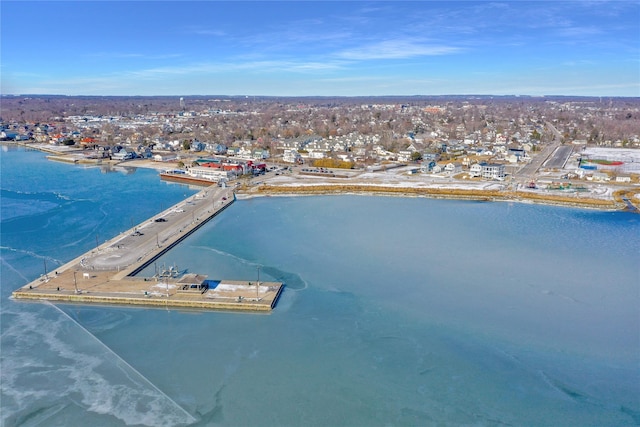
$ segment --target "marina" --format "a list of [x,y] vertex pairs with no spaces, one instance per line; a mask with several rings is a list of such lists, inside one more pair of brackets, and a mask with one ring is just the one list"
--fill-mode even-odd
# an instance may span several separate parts
[[16,299],[41,300],[90,304],[115,304],[223,310],[256,311],[266,312],[273,309],[283,288],[283,283],[260,281],[259,269],[256,280],[244,281],[217,279],[212,281],[206,276],[193,273],[181,274],[174,267],[160,269],[153,277],[137,277],[140,272],[215,216],[233,204],[235,197],[232,190],[213,185],[122,233],[102,244],[96,240],[96,248],[52,271],[47,271],[46,261],[43,274],[37,279],[13,292],[12,296]]

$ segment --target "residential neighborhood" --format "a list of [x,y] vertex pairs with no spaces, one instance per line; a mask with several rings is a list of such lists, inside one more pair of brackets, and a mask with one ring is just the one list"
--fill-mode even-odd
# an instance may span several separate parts
[[[255,166],[267,161],[287,165],[323,166],[361,170],[379,170],[401,165],[413,166],[411,171],[436,176],[501,181],[530,162],[534,156],[552,143],[570,147],[567,152],[575,156],[589,146],[640,150],[640,100],[633,98],[506,97],[476,96],[336,98],[154,97],[119,97],[3,96],[0,123],[0,139],[7,142],[34,143],[73,148],[86,160],[107,160],[121,162],[138,159],[148,159],[203,176],[230,179],[255,171]],[[591,167],[572,171],[573,178],[596,181],[635,182],[639,171]],[[211,159],[204,166],[198,159]],[[213,166],[225,173],[211,172]]]

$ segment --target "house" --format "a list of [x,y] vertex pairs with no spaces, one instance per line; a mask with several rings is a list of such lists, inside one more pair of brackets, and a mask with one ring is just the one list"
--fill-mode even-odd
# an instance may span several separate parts
[[435,164],[432,168],[432,173],[437,174],[442,172],[443,170],[443,166],[439,165],[440,164]]
[[252,151],[248,148],[244,146],[240,147],[236,154],[236,157],[241,158],[239,159],[249,160],[253,159],[253,155]]
[[269,150],[267,149],[257,149],[253,151],[253,158],[257,159],[261,159],[264,160],[269,158],[270,156]]
[[325,152],[323,151],[308,150],[308,157],[312,159],[321,159],[325,157]]
[[462,172],[462,167],[461,163],[455,162],[457,163],[447,163],[444,168],[445,169],[443,170],[452,175],[454,175]]
[[332,151],[347,151],[348,147],[348,144],[343,142],[337,141],[332,145]]
[[216,154],[224,154],[227,152],[227,148],[225,145],[216,143],[208,143],[205,149],[209,152]]
[[338,153],[340,154],[336,154],[337,158],[345,162],[353,162],[353,160],[352,156],[348,153]]
[[627,175],[618,175],[615,180],[617,182],[623,183],[627,183],[631,182],[631,177]]
[[595,181],[601,182],[610,181],[610,177],[608,174],[600,172],[594,172],[592,175],[592,180]]
[[420,168],[420,172],[425,173],[431,173],[436,165],[436,162],[433,160],[426,160],[424,161],[423,161]]
[[141,145],[136,148],[137,157],[147,159],[151,159],[153,155],[153,154],[150,148]]
[[373,147],[375,154],[378,158],[388,160],[395,159],[396,155],[393,153],[386,150],[382,147],[378,145],[377,145]]
[[504,160],[508,162],[513,164],[518,162],[518,160],[519,160],[517,156],[512,154],[511,154],[504,156]]
[[497,154],[506,155],[507,150],[506,149],[504,146],[494,146],[494,152]]
[[96,148],[98,144],[98,143],[95,138],[89,137],[85,137],[80,140],[80,145],[81,145],[86,148]]
[[227,156],[232,157],[237,156],[240,151],[240,147],[229,147],[226,152]]
[[296,150],[302,148],[302,144],[301,141],[293,140],[288,140],[284,141],[279,141],[277,147],[276,146],[277,149],[286,151],[287,150]]
[[471,177],[477,177],[482,176],[483,167],[486,166],[485,162],[480,163],[476,163],[470,166],[469,173]]
[[284,151],[283,161],[289,163],[295,163],[300,164],[303,162],[302,158],[300,154],[297,150],[293,149],[289,149]]
[[194,152],[200,152],[206,149],[206,144],[202,142],[196,140],[191,143],[190,150]]
[[328,153],[332,151],[332,146],[330,142],[326,140],[315,140],[306,144],[305,149],[309,151],[309,152],[316,151],[321,151],[327,153]]
[[56,145],[62,143],[65,139],[66,138],[64,135],[60,134],[56,134],[51,136],[50,137],[50,144]]
[[531,143],[524,143],[520,145],[525,152],[525,157],[527,157],[527,152],[531,152],[533,149],[534,145]]
[[503,180],[505,176],[505,164],[485,164],[482,168],[482,177],[485,178],[490,179]]
[[177,160],[177,156],[172,153],[168,153],[170,154],[157,154],[153,156],[153,160],[159,162],[166,162],[170,161]]
[[455,145],[449,145],[447,151],[450,155],[455,157],[464,155],[466,151],[467,147],[463,144],[459,143]]
[[422,151],[424,150],[423,143],[415,140],[413,140],[413,141],[407,148],[408,151],[414,152],[418,151]]
[[0,140],[16,140],[18,136],[18,133],[14,132],[10,132],[5,131],[1,132],[0,133]]
[[400,150],[397,157],[398,161],[405,162],[406,162],[412,159],[411,158],[412,152],[409,150]]
[[113,160],[117,160],[121,161],[135,158],[136,154],[132,151],[128,151],[124,148],[121,148],[121,149],[114,153],[111,156]]
[[508,151],[508,155],[512,155],[516,157],[518,159],[515,161],[523,161],[526,157],[526,153],[524,149],[518,148],[509,148]]

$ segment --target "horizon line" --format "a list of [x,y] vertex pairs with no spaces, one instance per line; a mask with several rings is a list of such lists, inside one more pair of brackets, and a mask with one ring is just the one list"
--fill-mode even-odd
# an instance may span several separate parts
[[124,97],[136,98],[137,97],[208,97],[251,98],[406,98],[429,97],[497,97],[546,98],[561,97],[584,98],[640,98],[640,95],[574,95],[552,94],[537,95],[523,94],[477,94],[472,93],[430,94],[424,94],[402,95],[397,94],[377,95],[266,95],[244,94],[197,94],[143,95],[139,94],[125,95],[83,94],[78,94],[70,95],[66,94],[44,93],[21,93],[17,94],[0,94],[0,97],[48,96],[53,97]]

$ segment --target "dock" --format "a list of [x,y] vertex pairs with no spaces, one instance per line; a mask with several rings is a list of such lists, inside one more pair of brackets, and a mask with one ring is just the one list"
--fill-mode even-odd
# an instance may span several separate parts
[[138,277],[139,273],[210,220],[233,204],[235,197],[232,189],[210,185],[194,195],[133,227],[71,261],[51,271],[46,271],[37,279],[13,292],[11,297],[22,300],[40,300],[86,304],[112,304],[157,307],[193,308],[198,309],[267,312],[274,308],[284,287],[284,283],[255,280],[245,281],[217,279],[211,281],[206,276],[192,273],[184,275],[158,274],[153,277]]

